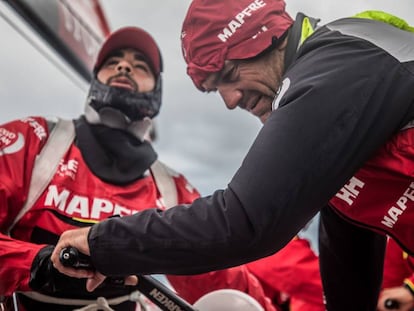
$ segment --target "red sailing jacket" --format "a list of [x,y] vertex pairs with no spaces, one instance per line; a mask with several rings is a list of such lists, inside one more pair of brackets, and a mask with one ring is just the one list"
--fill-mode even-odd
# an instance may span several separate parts
[[[123,216],[132,214],[143,209],[154,208],[165,209],[152,176],[148,173],[145,177],[127,185],[119,186],[107,183],[94,176],[85,163],[77,146],[72,144],[60,163],[57,171],[43,193],[32,207],[15,226],[11,232],[10,237],[4,234],[18,214],[27,198],[31,175],[35,160],[45,143],[49,135],[46,119],[39,117],[30,117],[8,123],[0,126],[0,221],[0,279],[0,295],[9,295],[14,291],[25,291],[30,290],[28,283],[31,264],[38,251],[47,244],[54,244],[61,233],[66,230],[90,225],[112,216],[117,215]],[[177,189],[177,198],[180,203],[190,203],[200,195],[187,181],[184,176],[170,170]]]
[[[83,160],[79,149],[73,143],[62,159],[57,171],[44,192],[33,206],[14,227],[9,237],[5,233],[16,217],[27,198],[30,180],[35,160],[49,136],[46,119],[39,117],[30,117],[10,122],[0,126],[0,223],[0,274],[0,295],[9,295],[15,291],[26,291],[31,290],[28,285],[31,264],[38,251],[47,244],[54,244],[61,233],[66,230],[90,225],[115,215],[125,216],[147,208],[165,209],[151,174],[126,186],[119,186],[106,183],[94,176]],[[187,276],[169,279],[173,287],[185,288],[184,298],[199,297],[210,291],[224,287],[239,289],[249,294],[263,305],[267,311],[279,310],[264,293],[262,286],[251,272],[245,266],[241,266],[215,273],[198,276]],[[176,185],[179,204],[190,203],[199,196],[198,191],[191,186],[183,175],[170,170]],[[201,280],[195,287],[191,284]]]
[[358,224],[371,228],[379,232],[388,234],[392,237],[410,254],[414,254],[414,154],[414,128],[409,128],[401,131],[377,152],[376,156],[372,157],[342,188],[330,201],[331,205],[343,216]]

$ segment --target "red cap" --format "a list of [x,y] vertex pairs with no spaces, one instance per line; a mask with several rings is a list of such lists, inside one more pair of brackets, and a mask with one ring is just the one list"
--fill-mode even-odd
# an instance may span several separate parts
[[159,76],[160,72],[162,72],[162,64],[161,55],[157,44],[151,35],[142,29],[135,27],[124,27],[114,32],[107,37],[98,54],[94,68],[94,73],[98,70],[109,55],[111,53],[116,50],[124,48],[132,48],[137,50],[144,54],[148,58],[149,64],[154,71],[155,76]]
[[187,64],[187,72],[197,87],[202,90],[201,85],[210,73],[221,71],[225,60],[252,58],[271,46],[273,38],[279,39],[293,23],[293,19],[285,12],[285,2],[281,0],[193,0],[189,8],[183,24],[181,36],[183,56]]

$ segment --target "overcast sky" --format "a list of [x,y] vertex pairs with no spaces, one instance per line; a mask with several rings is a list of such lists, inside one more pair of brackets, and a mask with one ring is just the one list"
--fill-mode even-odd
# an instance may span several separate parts
[[[162,111],[156,119],[158,139],[155,144],[161,160],[186,175],[190,181],[204,196],[217,189],[225,187],[237,169],[260,127],[260,122],[241,110],[227,111],[219,95],[213,94],[203,94],[196,90],[185,73],[185,65],[182,58],[179,38],[182,21],[190,0],[101,0],[112,30],[127,25],[138,25],[150,32],[159,44],[162,52],[164,63],[163,83],[164,87]],[[0,17],[0,35],[2,39],[0,54],[0,124],[12,119],[29,115],[56,115],[69,118],[78,116],[83,110],[86,89],[68,78],[48,60],[38,52],[7,23],[4,18]],[[414,26],[414,0],[349,0],[345,1],[329,0],[287,0],[287,10],[294,17],[300,11],[311,16],[321,18],[321,24],[368,9],[384,10],[399,16]]]

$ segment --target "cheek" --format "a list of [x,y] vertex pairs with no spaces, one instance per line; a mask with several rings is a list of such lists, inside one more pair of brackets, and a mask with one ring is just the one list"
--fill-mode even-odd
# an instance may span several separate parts
[[102,83],[106,84],[107,81],[109,77],[109,74],[105,71],[107,70],[102,70],[98,72],[97,77],[98,81]]
[[137,77],[134,79],[137,84],[139,87],[139,91],[142,92],[148,92],[153,90],[155,86],[155,82],[152,78],[144,77]]

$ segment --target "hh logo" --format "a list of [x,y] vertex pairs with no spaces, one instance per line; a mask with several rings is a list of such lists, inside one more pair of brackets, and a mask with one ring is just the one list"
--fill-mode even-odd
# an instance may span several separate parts
[[335,196],[347,203],[350,207],[352,205],[354,201],[358,196],[360,192],[360,190],[364,187],[365,183],[355,177],[352,177],[347,184],[342,187],[341,189]]

